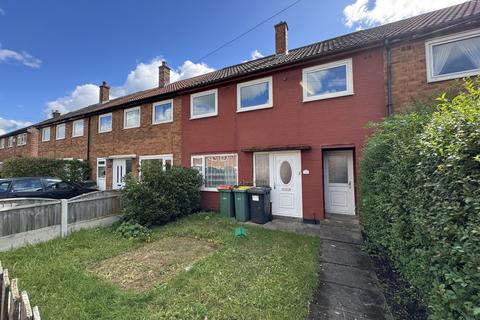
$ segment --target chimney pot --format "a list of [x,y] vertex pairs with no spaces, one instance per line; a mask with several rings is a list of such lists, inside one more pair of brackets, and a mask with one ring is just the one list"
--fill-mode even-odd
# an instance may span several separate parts
[[275,44],[276,54],[284,54],[288,53],[288,24],[284,21],[282,21],[275,25]]
[[169,84],[170,82],[170,68],[167,64],[166,61],[162,61],[161,67],[160,65],[159,68],[159,79],[158,84],[159,88],[163,88]]
[[99,87],[99,102],[102,103],[108,101],[109,101],[109,93],[110,87],[108,86],[106,81],[102,81],[102,83]]
[[60,117],[61,113],[57,110],[53,110],[55,111],[52,111],[52,116],[53,118],[57,118]]

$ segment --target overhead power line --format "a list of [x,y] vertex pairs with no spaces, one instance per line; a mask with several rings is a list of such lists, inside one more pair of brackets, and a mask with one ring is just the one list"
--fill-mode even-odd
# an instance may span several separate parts
[[249,29],[230,40],[230,41],[226,42],[220,46],[203,56],[194,63],[198,63],[210,56],[219,51],[230,44],[241,38],[272,19],[304,0],[297,0],[292,3],[286,7],[267,18],[258,23]]

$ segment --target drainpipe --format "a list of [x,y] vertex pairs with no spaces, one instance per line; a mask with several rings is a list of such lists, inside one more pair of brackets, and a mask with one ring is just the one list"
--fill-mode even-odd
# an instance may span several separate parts
[[387,99],[386,112],[387,116],[391,116],[393,113],[393,109],[392,88],[392,76],[391,55],[391,50],[389,38],[384,41],[384,45],[386,49],[386,59],[387,87]]
[[86,159],[87,163],[89,162],[90,158],[90,142],[91,120],[91,116],[89,116],[88,118],[88,122],[87,139],[87,152]]

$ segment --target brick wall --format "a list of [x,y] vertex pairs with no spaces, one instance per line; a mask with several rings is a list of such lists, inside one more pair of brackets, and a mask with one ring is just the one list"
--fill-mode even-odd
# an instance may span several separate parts
[[[152,103],[146,103],[141,106],[141,124],[140,128],[123,129],[123,122],[124,110],[117,110],[112,112],[113,116],[112,132],[98,133],[98,116],[93,116],[92,120],[90,150],[90,155],[89,162],[92,169],[92,179],[96,179],[96,166],[97,158],[107,158],[111,156],[126,155],[136,155],[132,162],[132,173],[137,176],[138,172],[138,156],[173,154],[173,159],[174,165],[181,165],[181,120],[182,100],[179,98],[175,98],[173,104],[173,122],[161,124],[152,125]],[[106,187],[110,190],[112,183],[112,160],[107,160]]]
[[65,138],[60,140],[56,140],[56,125],[50,126],[50,141],[42,141],[41,129],[39,130],[38,137],[38,156],[40,157],[61,159],[62,158],[70,158],[86,160],[88,158],[87,151],[88,139],[87,135],[88,129],[88,118],[84,118],[84,132],[83,136],[77,137],[72,137],[73,120],[65,123]]
[[18,135],[14,135],[14,143],[12,147],[7,147],[8,137],[4,137],[5,141],[5,147],[2,149],[0,149],[0,162],[9,159],[9,158],[25,156],[36,157],[38,154],[38,130],[34,128],[27,128],[27,141],[26,145],[20,146],[17,145],[17,141]]
[[443,92],[450,87],[455,86],[456,80],[443,81],[428,83],[427,78],[425,50],[425,39],[397,44],[392,47],[392,92],[393,108],[394,112],[400,112],[405,110],[412,101],[417,100],[421,100],[436,96]]

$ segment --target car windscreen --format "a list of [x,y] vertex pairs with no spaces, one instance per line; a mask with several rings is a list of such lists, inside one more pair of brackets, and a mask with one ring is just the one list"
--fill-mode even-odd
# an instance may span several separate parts
[[50,191],[70,191],[74,189],[74,186],[67,182],[57,179],[45,179],[45,181],[46,189]]
[[0,182],[0,195],[1,193],[5,193],[7,192],[10,185],[10,181],[2,181],[4,182]]
[[42,191],[43,187],[40,179],[25,179],[21,180],[14,180],[12,183],[12,192],[35,192]]

